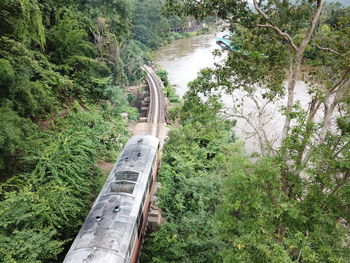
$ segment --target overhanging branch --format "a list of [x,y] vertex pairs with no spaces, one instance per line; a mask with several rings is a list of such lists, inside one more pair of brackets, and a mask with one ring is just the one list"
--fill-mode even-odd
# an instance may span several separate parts
[[344,85],[344,84],[347,80],[350,74],[350,67],[348,67],[343,73],[340,78],[338,82],[329,90],[329,93],[333,93],[337,88],[343,85]]
[[280,29],[277,27],[271,24],[259,24],[256,26],[263,28],[269,28],[273,29],[276,33],[288,41],[294,51],[297,51],[298,49],[298,48],[294,43],[294,42],[289,34],[284,32]]
[[294,51],[297,51],[298,49],[290,35],[288,33],[284,32],[272,22],[271,23],[270,19],[267,14],[262,11],[259,7],[257,1],[258,0],[253,0],[255,9],[256,9],[259,14],[265,18],[268,22],[268,24],[260,24],[256,25],[259,27],[271,28],[279,35],[287,40],[291,46]]
[[330,48],[326,48],[322,47],[317,44],[315,46],[319,49],[323,51],[325,51],[330,52],[339,56],[345,57],[342,55],[342,54]]

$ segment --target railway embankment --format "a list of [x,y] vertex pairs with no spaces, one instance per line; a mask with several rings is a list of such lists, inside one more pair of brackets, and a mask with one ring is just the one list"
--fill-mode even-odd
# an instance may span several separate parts
[[139,121],[135,123],[129,124],[129,129],[133,135],[150,134],[159,138],[162,146],[168,132],[168,128],[166,127],[167,105],[167,100],[164,93],[164,86],[162,81],[156,73],[156,72],[152,67],[148,66],[143,66],[146,73],[146,83],[135,87],[130,87],[129,90],[136,98],[133,106],[137,107],[139,114]]

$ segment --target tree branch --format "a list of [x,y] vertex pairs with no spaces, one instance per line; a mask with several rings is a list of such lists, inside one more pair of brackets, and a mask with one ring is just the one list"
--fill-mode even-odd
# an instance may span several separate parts
[[339,81],[330,89],[329,93],[331,93],[340,86],[344,84],[345,81],[346,83],[347,78],[350,74],[350,67],[348,67],[344,72],[341,77]]
[[335,108],[339,102],[343,92],[345,91],[347,86],[343,85],[341,89],[338,89],[336,94],[331,104],[329,106],[328,103],[329,97],[328,95],[325,99],[325,106],[324,115],[322,123],[322,128],[318,139],[314,146],[309,149],[301,163],[302,168],[301,170],[305,167],[307,163],[310,159],[312,151],[316,148],[318,147],[325,141],[327,133],[330,128],[331,122],[331,118]]
[[323,6],[324,0],[317,0],[317,6],[311,21],[308,27],[308,29],[306,35],[305,35],[303,40],[299,47],[298,53],[303,54],[304,51],[306,46],[308,43],[311,37],[315,27],[318,20]]
[[[244,113],[244,107],[239,109],[234,103],[232,107],[231,112],[223,111],[228,116],[233,117],[245,120],[249,126],[253,129],[251,138],[256,136],[259,141],[260,152],[265,155],[267,153],[272,154],[276,151],[273,147],[273,139],[270,140],[267,135],[266,131],[263,127],[270,121],[263,122],[262,119],[263,115],[266,113],[265,110],[266,106],[270,103],[270,101],[260,104],[257,98],[253,94],[249,93],[242,98],[247,98],[253,101],[256,107],[257,116],[253,115],[252,113],[248,114]],[[232,95],[233,101],[235,96]],[[246,137],[247,140],[250,137]],[[273,118],[271,116],[270,120]],[[248,133],[245,131],[246,135]],[[254,119],[257,118],[257,120]]]
[[[300,70],[301,63],[305,49],[310,40],[315,27],[320,15],[324,1],[325,0],[317,0],[317,7],[315,11],[308,27],[307,32],[304,37],[299,47],[295,56],[295,63],[293,66],[293,61],[291,57],[290,66],[290,79],[288,85],[288,92],[287,109],[288,113],[292,111],[294,100],[294,95],[296,80]],[[287,115],[285,121],[282,134],[282,143],[287,136],[290,127],[291,119],[290,115]],[[256,2],[256,0],[253,1]]]
[[336,152],[334,152],[332,157],[335,158],[347,147],[349,146],[350,142],[347,142],[344,146],[340,147]]
[[267,14],[262,11],[259,7],[257,1],[258,0],[253,0],[254,6],[258,13],[266,19],[269,23],[269,24],[262,25],[258,25],[258,27],[264,27],[271,28],[277,32],[277,34],[278,34],[284,38],[289,42],[291,46],[294,51],[297,51],[298,49],[293,40],[289,34],[284,32],[272,22],[271,23],[270,19]]
[[346,173],[343,177],[340,182],[338,182],[334,189],[331,191],[330,196],[334,194],[347,182],[350,177],[350,173]]
[[[264,139],[262,135],[260,134],[259,130],[250,119],[250,118],[245,116],[245,114],[239,114],[224,112],[227,116],[239,118],[243,119],[252,127],[254,131],[252,135],[249,137],[254,137],[255,135],[258,137],[260,150],[263,155],[265,155],[264,143]],[[266,142],[269,147],[271,146]]]
[[287,138],[290,125],[291,121],[291,118],[288,113],[292,111],[294,99],[295,79],[295,75],[293,70],[294,68],[293,58],[292,51],[290,51],[289,54],[289,60],[288,79],[288,86],[287,105],[286,110],[287,108],[287,113],[283,127],[282,132],[281,146],[282,145],[283,145],[285,139]]
[[295,51],[299,50],[298,49],[298,47],[297,47],[289,34],[284,32],[276,26],[272,25],[270,21],[270,24],[257,24],[258,27],[265,28],[269,28],[273,29],[276,33],[288,41],[291,46],[291,48]]
[[330,48],[326,48],[322,47],[317,44],[315,46],[319,49],[323,51],[326,51],[336,54],[336,55],[344,57],[342,54]]

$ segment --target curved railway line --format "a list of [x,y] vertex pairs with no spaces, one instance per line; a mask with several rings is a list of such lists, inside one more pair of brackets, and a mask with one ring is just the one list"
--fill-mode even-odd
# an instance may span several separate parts
[[165,101],[162,89],[163,84],[152,68],[148,66],[141,67],[146,71],[147,76],[146,79],[149,87],[150,101],[147,119],[148,127],[148,134],[153,135],[151,136],[159,137],[160,128],[161,124],[165,122],[165,118],[164,105]]

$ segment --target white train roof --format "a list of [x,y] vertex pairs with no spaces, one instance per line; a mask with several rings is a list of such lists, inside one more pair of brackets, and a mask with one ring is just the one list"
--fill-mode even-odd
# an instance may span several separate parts
[[137,234],[136,222],[144,196],[145,190],[156,154],[159,143],[158,139],[149,135],[139,135],[131,138],[126,144],[118,160],[110,174],[72,245],[63,263],[124,263],[126,258],[132,236]]

